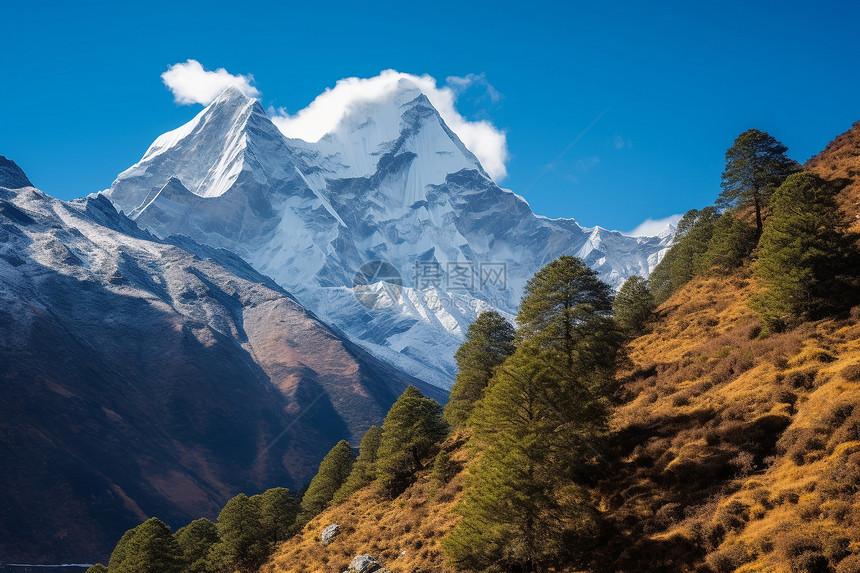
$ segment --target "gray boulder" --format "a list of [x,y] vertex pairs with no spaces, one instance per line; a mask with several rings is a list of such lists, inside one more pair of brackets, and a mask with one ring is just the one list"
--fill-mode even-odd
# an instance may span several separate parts
[[325,546],[329,545],[340,533],[340,529],[338,524],[331,524],[322,531],[321,536],[321,543]]
[[362,554],[354,557],[345,573],[388,573],[388,570],[381,565],[378,560],[368,554]]

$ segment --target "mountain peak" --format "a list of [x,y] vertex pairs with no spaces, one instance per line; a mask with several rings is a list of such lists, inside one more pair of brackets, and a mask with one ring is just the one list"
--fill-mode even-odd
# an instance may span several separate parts
[[421,89],[415,82],[408,78],[401,78],[396,85],[396,89],[392,91],[393,97],[396,101],[402,105],[421,97],[423,97],[429,103],[424,93]]
[[[289,157],[284,158],[285,142],[281,133],[268,117],[257,99],[250,97],[237,87],[231,86],[223,91],[205,108],[183,126],[159,136],[148,149],[139,163],[120,174],[105,194],[125,212],[139,214],[167,187],[167,191],[185,190],[200,197],[217,197],[228,191],[245,170],[264,184],[272,178],[283,179],[289,169]],[[145,185],[127,183],[135,180],[144,181]],[[175,185],[169,181],[170,177],[178,178]],[[123,188],[131,188],[127,193]]]
[[0,155],[0,187],[5,187],[9,189],[16,189],[26,187],[34,187],[24,172],[14,161]]
[[234,101],[234,100],[242,102],[257,101],[257,98],[253,98],[245,94],[241,89],[234,85],[231,85],[224,89],[213,101],[213,103],[221,101]]
[[265,114],[265,112],[260,104],[258,99],[247,96],[242,90],[234,86],[229,86],[216,97],[200,114],[209,118],[228,118],[227,121],[240,122],[244,122],[250,114],[255,112]]
[[468,150],[459,138],[447,125],[426,94],[411,80],[404,78],[398,81],[393,89],[378,97],[353,103],[334,129],[321,139],[317,145],[327,157],[334,158],[332,170],[339,177],[368,177],[377,172],[382,158],[390,155],[413,154],[418,158],[411,171],[416,192],[423,190],[426,184],[442,184],[447,175],[465,169],[477,169],[484,172],[474,154]]

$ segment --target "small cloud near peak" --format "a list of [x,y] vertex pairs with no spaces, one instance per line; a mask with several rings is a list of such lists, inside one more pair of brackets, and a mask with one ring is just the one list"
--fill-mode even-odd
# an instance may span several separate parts
[[171,65],[161,76],[163,82],[173,94],[175,102],[181,105],[201,104],[208,105],[222,92],[229,87],[235,87],[248,97],[257,98],[261,95],[260,91],[252,85],[254,79],[252,75],[234,75],[221,68],[211,71],[205,69],[197,60],[190,59],[185,62]]
[[657,236],[670,224],[677,225],[683,215],[677,214],[665,218],[657,219],[653,219],[649,218],[645,220],[630,231],[621,233],[625,235],[635,237],[648,237]]
[[[448,77],[446,85],[440,87],[436,79],[426,74],[420,76],[389,69],[372,78],[351,77],[338,80],[333,88],[328,88],[306,107],[293,114],[281,109],[270,111],[273,121],[285,136],[315,142],[334,129],[354,106],[367,102],[382,101],[400,90],[415,87],[426,96],[448,126],[477,158],[490,176],[498,182],[507,177],[506,164],[509,156],[505,132],[486,120],[472,121],[465,119],[456,108],[457,96],[470,84],[483,81],[489,87],[483,75],[471,75],[463,77]],[[495,89],[487,92],[498,94]]]

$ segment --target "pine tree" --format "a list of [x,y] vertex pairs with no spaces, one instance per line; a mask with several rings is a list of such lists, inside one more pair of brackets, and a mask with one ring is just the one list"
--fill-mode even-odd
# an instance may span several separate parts
[[218,540],[217,526],[207,518],[200,518],[181,528],[175,532],[174,537],[182,553],[184,562],[183,571],[187,573],[210,573],[208,557],[212,547]]
[[636,336],[644,332],[647,323],[651,320],[655,306],[654,298],[649,288],[648,281],[638,276],[632,276],[625,281],[618,293],[613,303],[615,319],[620,329],[628,336]]
[[445,419],[454,427],[462,426],[466,421],[476,402],[480,399],[494,372],[514,350],[513,340],[516,333],[509,322],[496,312],[488,311],[482,313],[468,328],[465,341],[455,354],[459,370],[447,404],[444,409]]
[[785,155],[787,148],[769,134],[755,129],[750,129],[739,135],[732,146],[726,151],[726,164],[721,183],[722,191],[717,204],[726,207],[752,207],[755,213],[756,229],[756,237],[760,236],[763,229],[763,211],[769,203],[770,197],[788,176],[799,170],[799,165]]
[[733,211],[727,211],[715,221],[707,250],[703,257],[699,266],[702,270],[731,271],[742,266],[745,260],[747,260],[755,248],[757,239],[755,228],[746,222]]
[[96,563],[87,569],[86,573],[108,573],[108,568],[101,563]]
[[113,552],[109,564],[109,572],[114,573],[181,573],[183,569],[183,558],[181,549],[174,539],[169,527],[157,518],[150,518],[124,535]]
[[447,450],[443,449],[439,451],[434,459],[432,471],[430,477],[431,480],[441,484],[445,484],[453,477],[454,469],[453,461],[451,461],[450,454]]
[[356,491],[368,485],[376,479],[376,464],[382,429],[377,426],[371,426],[365,433],[360,443],[358,456],[346,481],[335,494],[331,504],[341,503],[347,499]]
[[286,540],[291,532],[299,511],[299,503],[288,489],[282,487],[272,488],[253,498],[258,503],[260,511],[260,523],[263,537],[269,545],[270,553],[281,542]]
[[305,524],[325,509],[332,501],[336,492],[343,486],[349,476],[352,469],[355,457],[348,442],[341,439],[329,452],[321,462],[317,474],[311,481],[301,501],[299,517],[297,523]]
[[666,300],[677,290],[687,283],[697,274],[705,270],[703,262],[711,240],[715,222],[718,217],[716,207],[708,207],[701,210],[694,209],[687,212],[678,224],[674,244],[649,276],[649,285],[656,304],[660,304]]
[[673,246],[664,255],[660,261],[651,272],[648,279],[649,287],[655,301],[655,305],[659,305],[668,299],[674,291],[672,285],[670,270],[677,256],[677,250]]
[[698,212],[688,231],[683,236],[671,249],[678,252],[669,271],[673,293],[687,283],[694,277],[705,271],[704,259],[713,235],[714,228],[718,215],[716,207],[706,207]]
[[855,237],[847,233],[847,223],[836,202],[836,196],[842,185],[826,181],[811,173],[803,172],[789,177],[773,195],[771,216],[763,232],[759,247],[758,259],[754,267],[755,278],[767,289],[753,299],[753,307],[758,311],[769,328],[777,330],[802,320],[819,318],[856,302],[858,261],[854,245]]
[[377,460],[377,485],[384,494],[391,496],[397,495],[409,484],[416,471],[422,468],[423,459],[430,454],[434,446],[446,435],[447,425],[442,417],[442,407],[435,401],[425,397],[414,386],[409,386],[392,406],[383,422],[382,433]]
[[128,553],[129,542],[134,535],[138,527],[136,527],[126,531],[114,547],[114,548],[109,559],[108,568],[111,571],[117,571],[122,565]]
[[450,562],[458,568],[481,570],[491,567],[503,571],[534,571],[574,559],[576,548],[586,546],[595,526],[593,514],[575,480],[577,471],[570,465],[575,452],[581,452],[591,430],[575,438],[573,433],[584,428],[570,426],[546,395],[542,385],[555,385],[554,375],[532,347],[526,350],[521,347],[503,367],[472,419],[481,455],[471,473],[463,499],[454,510],[463,517],[442,543]]
[[[593,368],[600,369],[599,376],[604,376],[607,365],[604,345],[618,344],[618,334],[612,316],[613,293],[610,287],[598,279],[596,274],[579,259],[569,256],[562,256],[539,271],[528,281],[517,319],[520,326],[517,335],[518,342],[533,341],[551,355],[559,359],[556,365],[570,369],[575,362],[579,368]],[[607,366],[611,370],[615,365],[610,359]]]
[[239,494],[228,501],[219,514],[216,525],[219,541],[212,546],[209,559],[213,571],[227,573],[237,571],[249,573],[258,569],[268,557],[268,545],[263,536],[259,504],[244,494]]
[[536,571],[572,558],[594,537],[595,515],[578,483],[587,473],[593,460],[600,457],[599,445],[608,417],[614,365],[620,342],[611,314],[612,300],[610,288],[579,260],[563,256],[538,272],[528,284],[517,320],[519,346],[500,368],[469,421],[480,455],[463,499],[456,509],[463,517],[443,542],[447,555],[455,566],[470,569],[494,568],[509,571]]

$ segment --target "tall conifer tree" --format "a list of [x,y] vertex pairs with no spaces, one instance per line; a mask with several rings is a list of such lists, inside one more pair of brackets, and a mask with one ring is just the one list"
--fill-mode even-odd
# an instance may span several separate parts
[[496,370],[515,349],[513,342],[516,333],[510,323],[497,312],[488,311],[482,313],[468,328],[464,344],[460,346],[455,355],[459,371],[444,410],[445,419],[453,426],[460,426],[465,423]]
[[648,281],[638,276],[632,276],[625,281],[614,300],[613,307],[616,322],[621,330],[628,336],[635,336],[641,334],[652,317],[655,306],[654,298],[649,288]]
[[377,456],[381,439],[381,428],[377,426],[371,426],[365,433],[360,443],[358,456],[346,481],[337,491],[332,501],[333,504],[341,503],[356,491],[369,484],[376,479],[376,466]]
[[755,276],[767,289],[753,299],[753,305],[768,326],[776,330],[802,320],[818,318],[856,302],[857,294],[858,261],[854,245],[856,238],[847,234],[847,222],[835,201],[841,185],[826,181],[811,173],[804,172],[790,176],[774,194],[772,202],[772,214],[766,226],[759,245],[758,259],[754,267]]
[[109,563],[109,571],[117,573],[182,573],[184,564],[182,552],[169,527],[157,518],[150,518],[125,534],[115,548]]
[[343,485],[349,476],[352,469],[355,457],[348,442],[341,439],[328,453],[320,464],[317,474],[311,481],[301,501],[299,515],[297,523],[303,525],[320,513],[331,503],[336,493]]
[[390,409],[383,423],[382,434],[377,457],[377,484],[382,492],[391,496],[397,495],[408,485],[416,472],[423,467],[424,459],[430,454],[437,443],[444,438],[447,432],[447,425],[442,416],[442,407],[435,401],[425,397],[414,386],[409,386]]
[[600,441],[607,419],[615,359],[621,341],[612,317],[612,292],[581,260],[565,256],[546,266],[529,281],[518,318],[517,349],[499,369],[469,422],[474,432],[473,444],[481,451],[462,501],[456,509],[463,517],[444,541],[446,553],[455,566],[474,569],[496,568],[508,571],[536,571],[577,557],[577,551],[592,539],[595,528],[594,514],[579,482],[595,459],[600,459]]
[[177,530],[174,535],[183,555],[184,565],[183,570],[187,573],[209,573],[210,569],[208,559],[211,548],[218,540],[217,526],[207,518],[200,518]]
[[219,514],[216,525],[219,538],[210,551],[210,564],[214,571],[221,573],[233,572],[250,573],[260,567],[268,556],[268,545],[264,537],[261,525],[259,504],[244,494],[239,494],[228,501]]
[[718,204],[725,207],[750,207],[754,209],[757,235],[761,235],[763,228],[763,211],[768,205],[771,196],[787,177],[801,168],[797,163],[786,156],[787,148],[772,136],[756,129],[750,129],[739,135],[732,146],[726,152],[726,166],[722,176],[721,186],[722,190]]

